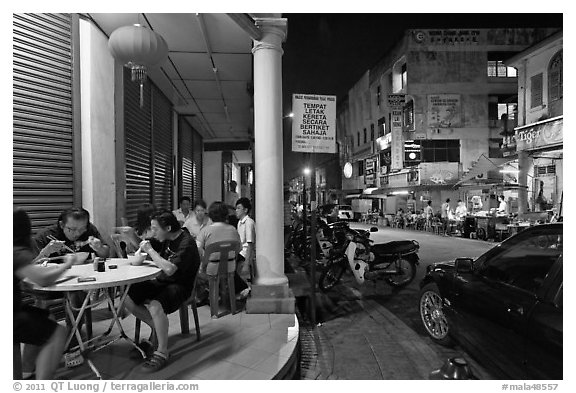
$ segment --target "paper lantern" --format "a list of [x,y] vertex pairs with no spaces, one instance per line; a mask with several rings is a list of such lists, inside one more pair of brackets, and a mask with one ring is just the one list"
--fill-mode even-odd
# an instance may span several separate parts
[[168,47],[165,41],[160,35],[149,29],[139,24],[129,26],[124,26],[117,29],[112,33],[109,39],[108,44],[109,49],[114,58],[122,62],[127,67],[131,69],[131,78],[133,82],[138,81],[140,85],[140,106],[143,107],[143,85],[147,76],[147,67],[158,65],[166,59],[168,55]]

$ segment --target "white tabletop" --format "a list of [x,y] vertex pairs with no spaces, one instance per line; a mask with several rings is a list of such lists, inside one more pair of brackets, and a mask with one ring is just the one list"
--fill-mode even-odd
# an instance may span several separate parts
[[[141,266],[134,266],[130,265],[127,259],[115,258],[107,259],[105,263],[106,268],[105,272],[100,272],[94,271],[93,263],[73,266],[69,269],[51,286],[43,287],[33,284],[33,289],[41,291],[75,291],[96,289],[127,285],[152,279],[160,274],[161,270],[151,262],[145,261]],[[96,281],[78,282],[78,277],[95,277]],[[109,265],[117,265],[117,269],[109,269]]]

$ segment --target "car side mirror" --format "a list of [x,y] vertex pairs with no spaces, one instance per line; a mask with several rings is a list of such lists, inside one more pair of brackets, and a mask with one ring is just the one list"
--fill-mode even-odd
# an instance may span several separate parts
[[474,271],[473,264],[473,259],[471,258],[456,258],[455,263],[455,267],[456,273],[460,274],[471,273]]
[[370,230],[370,232],[378,232],[378,228],[376,227],[371,227]]

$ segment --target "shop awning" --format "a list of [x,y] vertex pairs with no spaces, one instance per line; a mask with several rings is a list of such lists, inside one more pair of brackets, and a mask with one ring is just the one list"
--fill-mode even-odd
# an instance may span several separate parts
[[[472,166],[470,170],[464,174],[462,176],[459,181],[455,185],[455,187],[467,181],[475,179],[479,176],[483,176],[486,172],[497,169],[507,163],[516,160],[513,158],[489,158],[482,154],[476,162]],[[481,179],[485,181],[489,179]]]

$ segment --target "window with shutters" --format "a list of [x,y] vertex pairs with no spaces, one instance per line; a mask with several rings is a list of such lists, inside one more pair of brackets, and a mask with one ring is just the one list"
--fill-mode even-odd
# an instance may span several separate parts
[[374,141],[375,133],[375,126],[373,123],[370,125],[371,131],[371,136],[370,140],[373,141]]
[[531,84],[531,108],[535,108],[541,106],[543,103],[543,73],[538,73],[540,74],[535,75],[530,78]]
[[551,59],[548,70],[548,86],[549,100],[551,101],[560,99],[563,95],[563,54],[562,49]]

